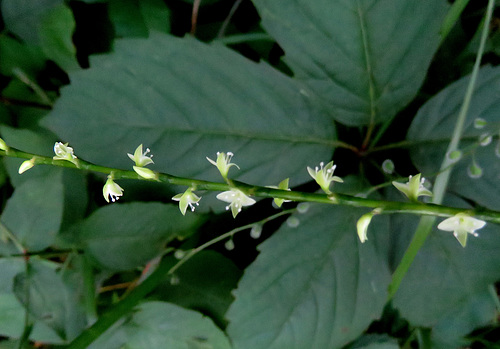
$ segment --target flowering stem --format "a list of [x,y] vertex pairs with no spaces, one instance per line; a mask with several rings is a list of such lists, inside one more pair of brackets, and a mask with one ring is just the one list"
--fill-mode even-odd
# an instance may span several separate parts
[[[457,150],[462,134],[466,118],[470,105],[486,41],[495,1],[489,0],[483,27],[480,44],[471,76],[464,98],[462,106],[456,122],[454,131],[446,153],[442,162],[440,172],[436,178],[432,200],[433,204],[439,205],[442,203],[453,165],[453,160],[447,156]],[[422,217],[413,238],[396,270],[393,275],[391,283],[389,286],[389,300],[394,296],[409,268],[420,249],[424,244],[431,231],[435,221],[435,217]]]
[[[163,173],[158,173],[158,181],[174,185],[179,185],[193,188],[197,190],[220,191],[226,191],[232,188],[238,188],[246,194],[252,196],[266,198],[279,198],[299,202],[311,202],[358,207],[375,208],[381,208],[384,214],[393,213],[408,213],[418,215],[426,215],[444,217],[449,217],[464,212],[464,209],[432,204],[380,200],[376,200],[342,194],[325,194],[291,191],[251,185],[242,182],[231,180],[226,183],[215,182],[175,176]],[[86,161],[79,159],[79,169],[106,174],[113,172],[113,180],[126,179],[147,180],[138,175],[135,171],[121,170],[113,168],[95,165]],[[10,147],[8,151],[0,151],[0,155],[28,159],[34,158],[35,165],[42,164],[76,169],[75,165],[68,161],[57,161],[49,157],[40,156],[20,151]],[[468,210],[469,215],[495,223],[500,223],[500,212],[484,209]]]

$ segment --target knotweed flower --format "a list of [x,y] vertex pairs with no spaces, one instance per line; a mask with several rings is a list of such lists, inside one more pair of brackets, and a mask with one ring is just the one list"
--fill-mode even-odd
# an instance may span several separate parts
[[344,182],[341,178],[333,175],[337,165],[333,165],[333,161],[330,161],[325,167],[323,162],[320,163],[320,167],[316,166],[314,170],[308,166],[307,169],[310,175],[320,186],[325,193],[329,194],[333,193],[329,189],[332,182]]
[[217,152],[217,158],[215,161],[207,157],[206,158],[210,163],[217,167],[219,171],[224,179],[225,180],[227,180],[227,177],[229,169],[233,166],[236,166],[239,170],[239,167],[235,164],[230,162],[234,154],[231,152],[223,153],[225,152]]
[[409,175],[409,181],[404,184],[394,181],[392,183],[395,187],[412,201],[417,202],[419,196],[432,196],[432,192],[427,189],[424,185],[425,181],[425,178],[421,178],[421,174],[420,173],[414,176]]
[[[285,190],[290,191],[289,186],[289,178],[288,178],[280,182],[278,186],[266,186],[269,188]],[[279,198],[274,198],[274,203],[275,203],[277,207],[281,207],[284,202],[289,202],[292,200],[287,200]]]
[[35,163],[35,157],[32,158],[32,159],[24,161],[20,166],[18,172],[20,174],[24,173],[25,172],[33,167],[34,167]]
[[248,196],[240,190],[236,188],[231,188],[230,190],[221,193],[217,195],[217,199],[229,203],[227,207],[226,205],[226,210],[231,209],[234,219],[238,213],[242,211],[242,207],[247,206],[253,205],[256,201]]
[[113,181],[113,179],[112,175],[109,175],[107,180],[103,188],[103,195],[106,201],[109,203],[109,198],[111,198],[111,201],[114,202],[118,200],[123,194],[123,190],[118,184]]
[[486,222],[472,217],[464,213],[459,213],[452,217],[448,218],[443,221],[438,225],[438,229],[445,231],[453,231],[454,235],[462,246],[465,247],[466,245],[468,234],[472,234],[472,235],[477,237],[478,235],[475,231],[482,228],[486,225]]
[[149,165],[149,164],[154,163],[152,159],[153,155],[147,156],[147,155],[150,151],[149,147],[143,153],[143,146],[141,143],[136,149],[133,155],[129,153],[127,153],[128,157],[133,161],[134,161],[137,167],[143,167]]
[[195,209],[195,205],[198,206],[201,199],[201,197],[199,197],[195,194],[193,193],[191,188],[189,188],[183,193],[178,194],[171,198],[175,201],[179,201],[179,208],[182,214],[185,215],[188,205],[192,211],[196,210]]
[[54,153],[56,154],[53,158],[53,160],[64,160],[72,162],[75,166],[79,166],[77,157],[74,155],[73,148],[68,146],[68,143],[63,144],[62,142],[56,142],[54,146]]

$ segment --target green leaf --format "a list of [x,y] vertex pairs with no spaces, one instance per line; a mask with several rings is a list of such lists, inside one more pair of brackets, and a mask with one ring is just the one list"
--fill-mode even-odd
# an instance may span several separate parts
[[115,53],[105,56],[94,57],[90,69],[70,74],[72,85],[62,89],[62,95],[51,113],[41,122],[63,139],[69,140],[82,158],[98,164],[121,168],[130,168],[132,163],[125,154],[130,153],[141,143],[153,151],[155,163],[152,169],[184,176],[201,176],[205,179],[220,180],[218,172],[204,157],[214,158],[217,151],[232,151],[235,155],[234,160],[242,169],[231,174],[236,178],[257,184],[269,185],[289,176],[292,180],[291,186],[310,180],[306,170],[307,165],[312,166],[329,159],[336,144],[334,126],[326,117],[320,103],[308,89],[264,64],[256,64],[220,45],[207,46],[190,37],[182,39],[153,32],[149,39],[126,39],[115,42]]
[[[15,276],[24,272],[26,267],[24,258],[16,257],[18,258],[4,258],[0,259],[0,280],[3,280],[0,284],[0,335],[15,338],[19,338],[23,331],[25,319],[25,309],[13,293],[13,286]],[[42,321],[36,320],[30,336],[30,340],[46,343],[63,344],[62,339],[57,335],[55,331]],[[46,263],[35,258],[30,259],[31,265],[35,264]],[[50,266],[54,264],[46,264]]]
[[176,238],[184,238],[193,233],[201,222],[201,217],[196,215],[182,216],[176,205],[156,203],[146,203],[137,202],[126,204],[113,204],[105,206],[99,209],[73,229],[63,233],[62,238],[71,244],[84,249],[103,267],[115,270],[128,270],[143,265],[158,255],[164,248],[166,243]]
[[199,313],[170,304],[162,302],[147,302],[140,305],[132,317],[123,324],[108,331],[89,347],[89,349],[97,349],[102,348],[109,349],[122,348],[125,344],[128,349],[160,349],[164,348],[175,349],[231,349],[229,342],[221,330],[217,328],[209,318],[204,317]]
[[7,76],[13,76],[12,70],[16,68],[25,71],[29,76],[34,76],[43,69],[45,62],[45,58],[39,47],[24,44],[6,35],[0,35],[0,52],[2,53],[0,56],[0,73]]
[[40,44],[40,39],[39,32],[41,27],[41,23],[45,14],[53,8],[63,3],[63,0],[39,0],[35,1],[29,0],[2,0],[1,5],[1,12],[7,29],[21,38],[28,43],[33,44]]
[[59,171],[53,171],[51,176],[35,178],[26,181],[17,187],[12,196],[7,202],[6,206],[1,215],[0,219],[9,231],[16,236],[19,242],[29,251],[36,251],[45,249],[52,244],[61,224],[63,213],[63,207],[64,203],[63,198],[62,172],[60,168]]
[[172,286],[169,279],[166,284],[157,288],[155,294],[161,299],[189,309],[194,309],[211,317],[217,324],[221,325],[225,324],[224,315],[234,298],[230,292],[236,287],[238,279],[241,277],[241,271],[228,259],[213,251],[202,251],[196,255],[183,265],[176,273],[180,283]]
[[79,69],[79,65],[76,59],[76,49],[72,41],[72,37],[76,26],[72,11],[65,5],[61,4],[51,9],[44,14],[41,21],[39,33],[41,46],[43,51],[48,58],[56,62],[60,67],[66,71],[70,71],[75,69]]
[[439,320],[432,330],[432,335],[433,347],[443,349],[453,349],[470,345],[471,339],[463,338],[466,334],[481,326],[485,326],[489,324],[493,324],[497,315],[495,300],[496,295],[491,295],[493,294],[486,289],[471,295],[455,308],[456,309]]
[[149,30],[154,30],[167,33],[170,31],[170,11],[163,0],[143,0],[139,2],[141,13],[144,19],[145,23]]
[[[390,277],[384,254],[379,252],[374,238],[361,245],[357,237],[355,223],[364,210],[331,206],[312,206],[306,214],[294,216],[300,220],[300,225],[295,228],[284,225],[270,238],[259,246],[260,253],[256,261],[247,268],[235,294],[236,299],[226,316],[229,320],[228,332],[235,348],[339,348],[360,335],[372,321],[381,315],[387,296],[387,288]],[[378,217],[370,224],[370,236],[386,235],[387,226],[385,217]]]
[[285,61],[292,69],[295,77],[306,83],[328,103],[334,119],[351,126],[390,120],[394,115],[414,98],[423,81],[432,58],[440,42],[439,30],[448,8],[447,2],[443,0],[357,0],[320,1],[300,0],[292,2],[284,0],[253,0],[261,16],[264,28],[276,39],[285,52]]
[[[451,232],[446,232],[435,229],[428,238],[425,244],[419,252],[405,277],[393,300],[395,306],[400,312],[402,316],[414,326],[426,327],[443,326],[443,322],[461,312],[469,313],[468,322],[457,322],[457,325],[470,330],[472,325],[476,327],[484,324],[484,318],[473,314],[469,308],[471,303],[479,304],[478,299],[488,286],[500,279],[500,256],[498,252],[500,245],[500,226],[489,223],[479,231],[479,237],[469,237],[466,249],[461,246]],[[403,253],[418,223],[418,218],[394,216],[391,220],[392,233],[394,237],[396,255]],[[462,336],[467,332],[462,332],[458,334]]]
[[148,37],[148,30],[144,22],[140,9],[139,0],[109,0],[108,2],[110,17],[114,27],[116,37]]
[[67,284],[62,276],[66,273],[71,273],[71,271],[57,272],[54,265],[50,265],[46,263],[30,263],[28,272],[16,275],[14,282],[14,292],[23,305],[29,307],[29,311],[37,318],[55,330],[62,339],[66,340],[70,340],[82,331],[86,326],[83,306],[80,301],[82,295],[75,291],[76,289]]
[[[498,137],[500,130],[498,115],[500,114],[500,69],[487,66],[480,70],[470,106],[470,110],[464,125],[464,132],[459,146],[465,156],[453,167],[448,186],[448,190],[492,209],[497,209],[500,195],[500,186],[498,186],[498,174],[500,170],[500,159],[495,156],[495,147],[499,141]],[[411,149],[411,157],[418,169],[425,177],[438,171],[450,140],[469,80],[468,76],[450,85],[430,100],[421,108],[410,126],[407,138],[413,145]],[[483,170],[482,178],[471,178],[468,173],[468,168],[474,159]],[[483,147],[477,147],[480,135],[488,132],[495,138],[490,145]],[[482,129],[473,128],[475,118],[482,118],[489,123]]]

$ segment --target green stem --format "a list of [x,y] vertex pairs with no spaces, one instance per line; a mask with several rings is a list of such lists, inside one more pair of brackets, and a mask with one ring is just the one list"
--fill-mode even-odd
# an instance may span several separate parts
[[291,209],[283,211],[257,222],[236,228],[211,240],[204,244],[199,246],[188,253],[180,260],[172,266],[173,262],[170,260],[163,260],[155,271],[140,284],[136,288],[131,291],[127,297],[118,303],[109,311],[101,316],[93,325],[83,332],[69,344],[68,349],[82,349],[86,348],[108,329],[125,315],[145,297],[156,288],[158,284],[164,280],[166,276],[171,276],[185,263],[198,253],[220,241],[228,238],[238,232],[250,229],[257,224],[264,224],[281,216],[293,213],[296,209]]
[[[456,122],[452,137],[440,168],[440,172],[436,178],[433,196],[433,204],[439,205],[442,203],[453,165],[453,161],[446,156],[459,148],[458,147],[463,130],[475,85],[488,33],[488,27],[491,20],[495,0],[489,0],[482,33],[480,46],[477,53],[476,59],[469,83],[464,97],[464,101]],[[419,250],[424,244],[432,229],[436,217],[422,217],[413,238],[396,270],[393,275],[391,283],[389,286],[389,300],[393,297],[397,291],[404,277],[408,271]]]
[[[226,183],[215,182],[175,176],[163,173],[158,173],[158,181],[170,184],[190,187],[196,190],[226,191],[235,186],[243,191],[248,195],[266,198],[280,198],[300,202],[314,202],[318,203],[382,209],[384,213],[408,213],[418,215],[426,215],[444,217],[449,217],[465,211],[464,209],[432,204],[380,200],[376,200],[342,194],[325,194],[291,191],[251,185],[237,181],[231,181],[231,186]],[[113,172],[113,179],[127,179],[146,180],[133,171],[122,170],[95,165],[79,159],[79,169],[106,174]],[[50,157],[45,157],[19,151],[10,147],[8,151],[0,151],[0,155],[29,159],[35,158],[35,164],[43,164],[77,169],[75,165],[68,161],[54,160]],[[483,209],[469,210],[466,212],[481,219],[500,224],[500,212]]]

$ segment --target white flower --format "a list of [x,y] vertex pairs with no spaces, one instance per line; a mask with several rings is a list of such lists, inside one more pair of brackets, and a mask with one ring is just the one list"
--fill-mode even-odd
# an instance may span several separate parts
[[152,163],[154,163],[152,159],[153,155],[149,156],[146,155],[151,151],[148,147],[144,153],[143,150],[143,146],[141,143],[136,149],[133,155],[129,153],[127,153],[128,157],[133,161],[134,161],[137,167],[143,167],[148,165]]
[[18,172],[20,174],[24,173],[25,172],[33,167],[34,167],[35,163],[35,157],[32,158],[32,159],[24,161],[20,166]]
[[235,164],[230,162],[234,154],[231,152],[223,153],[225,152],[217,152],[217,157],[216,161],[213,160],[207,157],[206,158],[210,163],[217,167],[222,176],[226,181],[229,169],[233,166],[236,166],[239,170],[239,167]]
[[222,201],[230,203],[226,206],[226,210],[231,209],[234,219],[238,213],[241,212],[243,206],[248,206],[253,205],[256,201],[248,196],[240,190],[236,188],[231,188],[230,190],[221,193],[217,195],[217,199]]
[[111,198],[111,201],[114,202],[120,198],[123,194],[123,190],[118,184],[113,181],[112,175],[109,175],[107,180],[103,188],[103,195],[106,201],[109,203],[109,198]]
[[195,205],[198,206],[201,199],[201,197],[199,197],[195,194],[193,193],[191,188],[189,188],[183,193],[175,195],[172,199],[175,201],[179,201],[179,208],[182,214],[185,215],[188,205],[191,209],[191,211],[195,211]]
[[53,160],[64,160],[72,162],[75,166],[79,166],[77,157],[75,156],[73,152],[73,148],[68,146],[68,143],[63,144],[62,142],[56,142],[54,146],[54,153],[56,154],[53,158]]
[[466,246],[467,238],[468,234],[472,234],[472,235],[477,237],[478,235],[475,231],[482,228],[486,225],[486,222],[472,217],[464,213],[459,213],[452,217],[448,218],[443,221],[438,225],[438,229],[445,231],[453,231],[454,236],[456,237],[460,244],[464,247]]
[[337,165],[333,165],[333,161],[330,161],[325,167],[323,162],[320,163],[320,167],[316,166],[314,170],[308,166],[307,169],[310,175],[320,186],[325,193],[330,194],[332,193],[329,188],[332,182],[344,182],[341,178],[333,175]]
[[414,176],[409,176],[409,181],[404,184],[394,181],[392,183],[395,187],[412,201],[418,201],[418,196],[432,196],[432,192],[427,189],[424,185],[425,182],[425,178],[421,178],[421,174],[420,173]]

